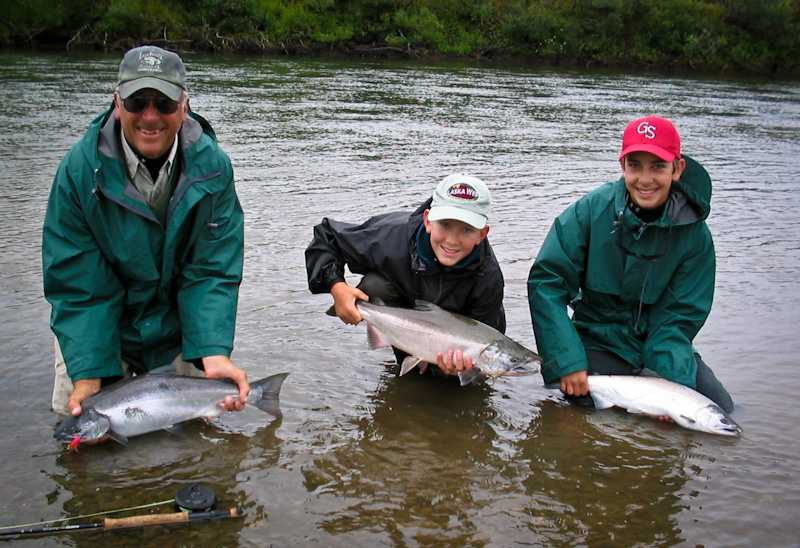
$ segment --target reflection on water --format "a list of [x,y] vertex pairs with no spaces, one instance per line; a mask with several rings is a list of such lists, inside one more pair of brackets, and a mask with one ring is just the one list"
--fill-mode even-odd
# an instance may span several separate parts
[[[352,63],[343,61],[188,57],[192,108],[210,120],[235,166],[238,190],[246,215],[246,260],[234,358],[254,379],[285,370],[291,373],[282,389],[283,420],[274,421],[255,409],[186,425],[184,438],[161,433],[135,438],[127,448],[112,444],[67,453],[51,438],[55,420],[48,411],[53,343],[41,287],[39,240],[46,199],[59,160],[111,98],[119,56],[94,54],[0,55],[0,166],[6,178],[0,188],[0,305],[7,321],[0,323],[0,435],[0,526],[73,516],[170,499],[188,483],[206,483],[219,495],[220,507],[243,506],[243,519],[115,533],[77,533],[15,541],[22,546],[307,546],[793,546],[796,542],[794,519],[800,509],[800,462],[793,446],[798,424],[795,326],[800,319],[800,238],[796,174],[800,172],[800,86],[785,83],[474,66],[463,64]],[[622,127],[632,118],[653,112],[673,117],[683,136],[685,151],[704,162],[715,182],[710,223],[718,253],[717,301],[696,346],[738,402],[734,417],[746,431],[737,441],[692,432],[615,410],[588,412],[567,405],[537,377],[498,380],[497,384],[473,388],[417,375],[398,377],[389,352],[367,350],[365,331],[324,315],[331,298],[309,295],[302,254],[322,216],[353,222],[390,209],[417,207],[446,173],[460,171],[486,179],[494,195],[490,238],[505,273],[509,336],[534,348],[525,294],[527,272],[554,216],[587,191],[618,176],[617,154]]]
[[[312,466],[304,469],[305,487],[315,494],[325,511],[319,527],[332,534],[354,533],[358,545],[386,545],[407,538],[423,544],[434,543],[440,546],[463,546],[471,544],[487,533],[480,526],[480,516],[484,513],[486,502],[473,486],[491,482],[494,468],[493,431],[491,425],[497,414],[490,406],[487,387],[466,391],[456,382],[413,375],[405,383],[397,383],[395,376],[387,377],[370,399],[372,412],[358,423],[358,434],[349,444],[315,460]],[[431,402],[438,404],[431,410]]]
[[519,443],[520,457],[527,465],[522,473],[527,491],[537,505],[536,514],[546,520],[545,532],[548,540],[544,545],[599,546],[674,546],[681,537],[681,533],[672,520],[682,509],[679,493],[687,479],[682,470],[681,453],[693,445],[692,437],[661,438],[652,434],[653,424],[631,424],[620,412],[590,413],[586,422],[576,422],[575,409],[562,406],[549,409],[560,416],[564,428],[527,437]]

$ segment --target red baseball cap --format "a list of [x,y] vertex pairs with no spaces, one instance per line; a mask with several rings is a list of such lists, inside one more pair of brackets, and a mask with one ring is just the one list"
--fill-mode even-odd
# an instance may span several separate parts
[[649,152],[666,161],[671,161],[680,157],[680,136],[671,121],[657,116],[649,116],[632,121],[625,129],[623,138],[622,151],[619,157],[620,160],[630,153],[638,151]]

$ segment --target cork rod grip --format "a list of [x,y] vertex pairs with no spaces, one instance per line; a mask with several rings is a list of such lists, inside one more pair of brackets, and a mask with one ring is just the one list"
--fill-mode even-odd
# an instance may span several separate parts
[[106,518],[104,521],[104,529],[116,529],[173,523],[186,522],[190,521],[188,512],[178,512],[167,514],[155,514],[129,517],[125,518]]
[[117,529],[176,523],[185,523],[191,521],[199,521],[211,519],[217,519],[234,517],[238,517],[242,515],[242,509],[237,507],[226,510],[215,510],[207,512],[199,512],[195,513],[181,512],[166,514],[155,514],[122,518],[106,518],[104,521],[104,529]]

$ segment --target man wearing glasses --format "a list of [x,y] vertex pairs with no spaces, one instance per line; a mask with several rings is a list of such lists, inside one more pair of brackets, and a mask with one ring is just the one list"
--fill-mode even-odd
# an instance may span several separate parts
[[[562,213],[555,221],[531,269],[528,281],[529,303],[538,351],[544,359],[542,371],[546,385],[558,382],[563,393],[575,403],[590,405],[588,374],[656,374],[692,388],[712,399],[727,413],[733,410],[732,398],[694,349],[692,342],[711,311],[715,279],[715,253],[711,234],[705,222],[710,210],[711,180],[703,166],[680,152],[680,136],[670,121],[653,115],[630,123],[624,133],[620,160],[622,177],[587,194]],[[574,310],[570,319],[568,306]]]
[[60,163],[50,195],[43,230],[43,271],[45,296],[52,306],[51,327],[56,337],[55,381],[52,406],[55,413],[79,415],[82,401],[113,381],[173,362],[180,373],[232,379],[239,388],[239,401],[229,397],[224,403],[228,410],[242,410],[249,388],[246,373],[230,360],[243,262],[243,213],[235,191],[231,164],[207,121],[189,110],[184,62],[177,54],[151,45],[128,50],[121,63],[112,107],[90,123],[89,130]]

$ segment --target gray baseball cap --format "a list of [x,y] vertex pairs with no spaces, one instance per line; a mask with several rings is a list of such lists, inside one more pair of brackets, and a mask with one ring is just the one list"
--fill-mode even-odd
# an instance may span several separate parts
[[486,226],[491,203],[490,193],[484,182],[477,178],[459,174],[454,174],[448,176],[441,181],[434,192],[431,206],[428,216],[428,221],[436,221],[448,219],[459,220],[479,230]]
[[179,100],[182,91],[186,91],[186,76],[184,64],[181,59],[176,53],[153,46],[146,45],[131,49],[125,55],[120,65],[118,79],[119,97],[124,100],[137,91],[147,88],[155,89],[173,100]]

